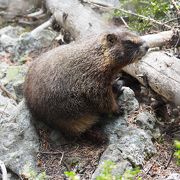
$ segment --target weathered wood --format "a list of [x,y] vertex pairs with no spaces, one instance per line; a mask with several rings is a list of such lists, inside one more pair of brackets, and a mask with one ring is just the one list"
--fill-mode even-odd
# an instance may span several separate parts
[[141,37],[148,43],[149,47],[153,48],[154,47],[161,47],[167,44],[175,46],[180,46],[180,39],[177,38],[180,38],[178,32],[179,31],[163,31],[165,32],[161,32],[156,34],[151,34],[143,36]]
[[180,103],[180,60],[174,57],[167,54],[163,51],[156,51],[152,52],[149,52],[142,60],[137,63],[131,64],[124,68],[124,71],[136,78],[140,83],[145,85],[146,83],[156,92],[161,95],[168,100],[172,102],[174,102],[179,105]]
[[59,24],[61,24],[65,30],[69,31],[74,39],[76,39],[80,37],[85,36],[90,33],[101,31],[104,29],[108,28],[108,26],[100,15],[94,11],[89,7],[85,6],[82,4],[77,0],[67,0],[69,1],[61,0],[63,1],[55,0],[46,0],[46,6],[48,10],[52,13]]

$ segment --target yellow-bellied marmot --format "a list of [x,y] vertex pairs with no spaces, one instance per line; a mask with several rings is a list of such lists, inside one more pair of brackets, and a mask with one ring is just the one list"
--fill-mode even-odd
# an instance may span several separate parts
[[122,31],[121,32],[115,31],[113,32],[105,32],[77,42],[55,48],[48,52],[43,54],[32,63],[26,77],[24,89],[24,93],[27,104],[33,115],[38,119],[44,121],[57,127],[61,130],[68,133],[77,134],[84,132],[97,122],[99,114],[104,113],[116,112],[119,108],[116,102],[115,96],[112,87],[112,82],[119,71],[125,66],[144,56],[148,49],[146,43],[138,36],[130,32]]

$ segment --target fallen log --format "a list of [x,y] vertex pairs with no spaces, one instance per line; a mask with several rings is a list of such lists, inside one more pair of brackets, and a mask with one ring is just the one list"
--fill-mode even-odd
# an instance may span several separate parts
[[162,51],[152,51],[147,54],[142,60],[136,63],[129,65],[123,69],[126,72],[137,79],[140,83],[144,85],[148,85],[150,87],[156,92],[162,96],[167,100],[176,103],[178,106],[180,103],[180,60],[170,55],[166,54],[166,52]]

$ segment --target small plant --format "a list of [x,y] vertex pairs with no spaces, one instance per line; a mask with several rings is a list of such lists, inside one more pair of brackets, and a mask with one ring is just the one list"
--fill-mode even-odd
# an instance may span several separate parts
[[33,169],[30,163],[26,163],[26,165],[24,167],[21,175],[23,179],[34,180],[46,180],[47,178],[47,176],[45,172],[38,173],[34,168]]
[[26,171],[26,174],[23,174],[22,177],[26,178],[24,179],[33,180],[46,180],[47,178],[46,173],[44,172],[39,173],[39,174],[33,170],[31,169],[29,169],[27,173]]
[[180,141],[176,140],[174,142],[175,150],[176,148],[174,155],[176,157],[177,161],[177,165],[179,165],[180,167]]
[[[137,167],[131,170],[126,170],[125,172],[120,179],[121,180],[134,180],[136,176],[140,173],[140,171],[139,167]],[[137,180],[141,180],[142,178],[141,177],[137,177]]]
[[80,180],[80,178],[75,172],[71,171],[67,171],[64,173],[69,179],[70,180]]
[[[112,170],[117,167],[116,166],[114,162],[110,161],[105,161],[102,167],[102,169],[101,174],[95,179],[98,180],[134,180],[136,176],[137,176],[140,171],[141,170],[137,167],[133,169],[129,170],[126,170],[122,176],[116,175],[114,175],[112,171]],[[141,177],[137,177],[138,180],[141,180]]]
[[[149,1],[141,0],[121,0],[121,6],[120,8],[127,10],[133,11],[135,13],[139,15],[142,15],[148,18],[151,18],[155,20],[160,21],[168,20],[167,18],[171,16],[170,14],[172,14],[171,9],[171,5],[169,1],[163,0],[153,0]],[[140,17],[128,14],[117,9],[118,10],[114,10],[113,16],[128,16],[128,24],[131,29],[140,32],[144,32],[150,30],[155,27],[153,25],[148,19],[146,20],[145,20]],[[167,16],[168,13],[169,16]]]
[[101,174],[95,179],[98,180],[112,180],[110,179],[115,180],[117,177],[112,174],[112,170],[116,167],[114,162],[110,161],[105,161],[102,167],[102,169]]

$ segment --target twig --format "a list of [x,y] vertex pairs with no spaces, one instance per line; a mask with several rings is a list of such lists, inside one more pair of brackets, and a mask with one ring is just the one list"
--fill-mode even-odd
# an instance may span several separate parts
[[7,176],[7,172],[4,162],[0,160],[0,166],[2,174],[2,180],[8,180]]
[[179,12],[179,9],[175,1],[173,0],[171,0],[171,1],[173,5],[177,12],[178,10]]
[[10,98],[16,101],[17,99],[14,95],[9,92],[1,83],[0,85],[0,89]]
[[180,17],[176,17],[176,18],[171,19],[163,23],[165,24],[169,23],[173,21],[178,20],[180,19]]
[[156,162],[153,162],[149,169],[145,172],[145,174],[149,174],[149,173],[151,170],[155,163]]
[[38,11],[27,15],[27,17],[28,17],[35,18],[33,17],[37,18],[45,12],[43,11],[45,10],[41,9]]
[[58,164],[61,165],[62,161],[64,157],[64,152],[62,152],[61,158]]
[[63,154],[64,157],[64,152],[59,151],[55,152],[47,151],[40,151],[37,153],[46,154],[56,155],[59,154]]
[[1,114],[0,120],[2,118],[5,113],[5,111],[8,105],[8,102],[4,108],[4,110]]
[[118,10],[127,14],[128,14],[139,17],[140,18],[151,22],[159,25],[163,27],[166,27],[168,29],[172,29],[172,27],[166,24],[160,22],[150,17],[142,16],[144,15],[137,14],[131,11],[120,8],[113,7],[109,6],[104,6],[104,4],[99,4],[101,3],[96,4],[95,2],[91,2],[91,4],[92,4],[99,7],[100,6],[103,8],[111,10]]
[[174,150],[172,150],[171,154],[165,167],[163,168],[166,169],[167,169],[172,159],[174,154]]
[[39,26],[32,31],[31,30],[31,35],[34,36],[38,33],[42,31],[44,29],[52,25],[53,20],[54,22],[54,18],[53,15],[50,19]]
[[123,17],[120,17],[122,21],[127,28],[129,28],[128,24],[126,22]]
[[172,0],[171,1],[172,3],[175,9],[176,9],[178,21],[178,24],[180,24],[180,18],[179,20],[180,14],[180,10],[178,6],[177,5],[176,1]]

